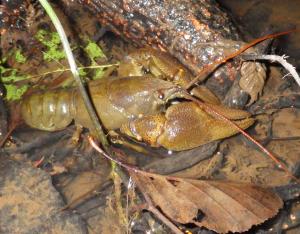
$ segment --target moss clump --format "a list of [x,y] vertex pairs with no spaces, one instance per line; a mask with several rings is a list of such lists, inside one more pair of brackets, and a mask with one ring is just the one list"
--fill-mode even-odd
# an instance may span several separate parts
[[57,32],[49,32],[45,30],[40,30],[36,33],[35,37],[38,41],[46,47],[46,51],[43,52],[43,59],[48,62],[53,61],[58,61],[62,59],[66,59],[65,54],[62,48],[61,43],[59,36]]
[[6,98],[8,101],[12,101],[20,99],[23,94],[25,93],[29,86],[27,85],[23,85],[20,87],[14,85],[15,82],[24,80],[28,79],[27,76],[19,74],[17,70],[12,68],[6,68],[4,65],[6,61],[5,57],[4,59],[0,60],[0,71],[1,79],[5,87],[6,91]]
[[[98,66],[97,59],[106,58],[106,57],[101,48],[94,42],[90,40],[87,40],[87,45],[83,48],[87,55],[91,61],[91,66]],[[95,68],[94,70],[94,74],[92,78],[93,80],[102,78],[104,73],[104,69],[102,68]]]
[[19,50],[16,50],[15,54],[15,58],[16,62],[24,64],[25,63],[27,59],[26,58],[22,53],[21,49],[17,49]]
[[8,101],[12,101],[19,100],[22,96],[27,90],[30,87],[27,85],[23,85],[20,87],[15,86],[17,85],[9,84],[4,84],[6,91],[6,98]]
[[[0,71],[1,79],[6,89],[6,99],[9,101],[19,100],[29,87],[29,85],[25,82],[21,82],[19,81],[26,80],[30,81],[31,77],[30,75],[22,75],[17,69],[5,67],[6,61],[6,57],[0,61]],[[45,30],[40,30],[36,33],[35,38],[46,48],[43,52],[43,59],[46,63],[49,62],[58,61],[62,60],[66,58],[58,33],[54,32],[50,32]],[[79,47],[83,49],[86,55],[90,59],[91,65],[87,68],[93,68],[93,72],[89,74],[91,79],[98,79],[103,77],[104,72],[105,68],[99,66],[99,61],[106,57],[101,48],[94,42],[89,39],[83,40],[86,41],[85,46],[79,46],[75,45],[73,48],[78,48]],[[15,49],[10,52],[7,56],[14,58],[16,62],[22,64],[26,63],[27,59],[23,54],[21,49]],[[84,67],[83,69],[79,69],[80,77],[87,77],[87,71]],[[72,84],[73,78],[61,84],[62,87],[67,87]]]

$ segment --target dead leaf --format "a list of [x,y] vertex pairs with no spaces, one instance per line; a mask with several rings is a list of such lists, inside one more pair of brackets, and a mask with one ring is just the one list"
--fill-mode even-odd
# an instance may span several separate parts
[[250,105],[257,100],[258,96],[262,94],[262,92],[265,82],[266,78],[266,74],[265,67],[261,63],[253,62],[245,62],[242,64],[241,71],[241,78],[239,82],[239,84],[242,90],[248,93],[251,97],[249,102],[248,105]]
[[250,184],[237,183],[233,182],[214,181],[196,180],[162,176],[153,174],[134,173],[130,171],[130,174],[142,192],[147,194],[151,199],[155,205],[160,207],[164,214],[174,221],[181,223],[193,223],[200,227],[202,226],[220,233],[235,232],[241,232],[249,230],[253,225],[257,225],[274,216],[278,211],[282,207],[283,203],[279,197],[269,189]]

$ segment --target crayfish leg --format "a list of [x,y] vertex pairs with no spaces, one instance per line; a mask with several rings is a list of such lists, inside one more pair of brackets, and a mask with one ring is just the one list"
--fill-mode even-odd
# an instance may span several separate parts
[[77,146],[79,142],[81,134],[82,134],[83,130],[83,126],[79,125],[76,125],[76,128],[71,138],[71,141],[72,145]]

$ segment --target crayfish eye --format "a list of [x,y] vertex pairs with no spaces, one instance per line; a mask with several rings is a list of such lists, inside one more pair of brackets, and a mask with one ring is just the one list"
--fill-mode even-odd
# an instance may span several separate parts
[[165,95],[161,92],[158,93],[158,98],[162,100],[163,100],[165,96],[163,96]]
[[150,69],[148,68],[143,68],[144,74],[149,74],[150,73]]

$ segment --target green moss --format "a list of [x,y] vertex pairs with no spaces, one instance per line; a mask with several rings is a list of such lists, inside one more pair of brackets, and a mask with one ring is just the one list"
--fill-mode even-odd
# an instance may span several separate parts
[[26,61],[26,57],[23,55],[21,50],[19,49],[17,50],[16,50],[15,54],[15,58],[18,63],[25,63]]
[[6,68],[1,65],[0,66],[0,70],[1,78],[3,83],[14,82],[23,80],[27,79],[27,76],[19,74],[16,69],[10,69]]
[[[94,42],[90,40],[88,40],[88,43],[85,48],[83,48],[89,58],[90,58],[91,62],[91,66],[95,66],[99,65],[96,60],[100,58],[106,58],[106,57],[101,48]],[[97,68],[95,69],[94,70],[94,74],[92,78],[93,80],[102,78],[104,73],[104,69],[102,68]]]
[[0,73],[2,82],[3,82],[6,89],[6,99],[9,101],[17,100],[20,99],[24,92],[28,89],[28,85],[23,85],[20,87],[18,87],[12,83],[27,79],[27,76],[19,74],[16,69],[6,68],[4,65],[6,59],[4,59],[0,61]]
[[[20,81],[28,79],[32,79],[30,77],[19,73],[17,69],[5,67],[6,58],[3,58],[0,62],[0,71],[1,79],[6,89],[6,99],[9,101],[19,100],[29,87],[29,85],[20,85]],[[35,37],[41,44],[45,46],[45,51],[43,51],[43,58],[45,62],[59,61],[66,58],[62,47],[58,33],[54,32],[49,32],[45,30],[40,30],[36,33]],[[106,58],[106,57],[101,48],[94,42],[88,39],[87,40],[87,44],[83,49],[91,62],[90,66],[98,66],[99,59]],[[13,58],[19,63],[25,63],[28,59],[23,55],[22,50],[18,49],[13,51],[6,55]],[[92,75],[93,75],[92,79],[98,79],[103,77],[104,72],[104,68],[94,68]],[[79,69],[80,77],[87,77],[89,71],[85,69]],[[71,85],[71,81],[67,80],[66,82],[62,84],[63,87],[67,87]],[[19,84],[15,84],[15,82],[19,82]]]
[[47,50],[43,52],[43,59],[48,62],[53,61],[58,61],[62,59],[65,59],[65,54],[61,46],[61,45],[60,39],[58,33],[54,32],[48,32],[44,30],[40,30],[36,33],[35,37],[38,41],[42,43],[47,49]]
[[8,101],[12,101],[19,100],[22,96],[27,90],[29,86],[28,85],[24,85],[20,87],[15,86],[17,85],[9,84],[4,84],[4,85],[6,89],[6,98]]
[[85,77],[87,74],[87,72],[83,69],[79,69],[79,73],[80,77]]
[[88,39],[88,43],[87,45],[84,49],[87,54],[91,60],[95,61],[95,59],[100,58],[106,58],[106,57],[102,50],[96,43],[89,40]]

